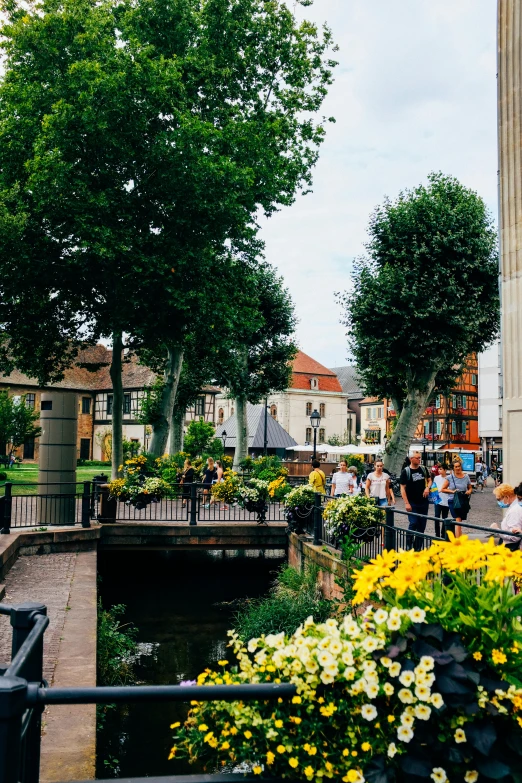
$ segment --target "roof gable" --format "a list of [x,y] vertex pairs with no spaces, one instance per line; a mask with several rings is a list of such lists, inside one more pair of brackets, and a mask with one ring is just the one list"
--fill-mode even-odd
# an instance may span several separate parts
[[[248,448],[262,450],[264,446],[264,406],[247,404]],[[285,448],[297,445],[297,443],[287,432],[272,416],[267,414],[267,432],[268,448]],[[235,413],[223,423],[217,427],[216,437],[221,437],[223,432],[227,432],[226,443],[230,448],[236,444],[237,432],[237,419]]]

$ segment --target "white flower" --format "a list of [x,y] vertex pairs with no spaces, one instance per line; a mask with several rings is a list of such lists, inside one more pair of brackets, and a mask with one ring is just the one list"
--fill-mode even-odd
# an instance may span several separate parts
[[363,641],[361,645],[362,649],[369,653],[373,652],[378,646],[378,642],[375,638],[371,636],[367,636]]
[[359,626],[353,619],[346,617],[343,622],[344,632],[349,636],[354,637],[360,635],[360,630]]
[[399,677],[399,681],[406,687],[408,687],[414,682],[415,678],[413,672],[408,670],[402,672]]
[[326,671],[322,671],[320,675],[320,678],[324,685],[325,684],[330,684],[334,682],[334,678],[331,674]]
[[385,695],[389,696],[393,695],[395,689],[394,688],[390,683],[386,682],[385,684],[384,682],[383,688]]
[[359,679],[354,682],[350,689],[350,692],[352,695],[356,695],[360,693],[364,690],[364,684],[365,684],[363,679]]
[[337,676],[338,672],[338,668],[336,662],[334,661],[333,663],[328,665],[323,670],[334,677]]
[[401,718],[401,725],[405,726],[412,727],[414,723],[414,717],[409,713],[405,711],[405,712],[402,713]]
[[405,742],[409,742],[413,738],[414,734],[411,728],[407,726],[400,726],[397,731],[397,736],[400,741]]
[[390,758],[393,758],[396,753],[397,753],[397,749],[395,743],[391,742],[388,747],[387,753]]
[[400,618],[395,618],[390,616],[390,617],[387,622],[387,627],[391,630],[399,630],[401,626],[401,622]]
[[373,618],[374,622],[378,625],[382,624],[386,622],[388,618],[388,612],[380,607],[375,613]]
[[313,626],[314,624],[313,616],[309,616],[304,622],[304,627],[307,628]]
[[389,673],[390,677],[398,677],[400,673],[401,669],[401,664],[398,662],[393,662],[389,668]]
[[254,653],[257,648],[259,640],[258,638],[252,638],[248,643],[248,644],[247,648],[250,653]]
[[364,719],[368,721],[374,720],[377,716],[377,710],[374,706],[369,704],[366,704],[361,707],[361,714]]
[[418,719],[423,720],[429,720],[431,713],[431,708],[424,704],[419,704],[415,706],[415,715]]
[[393,607],[390,611],[390,617],[393,618],[399,618],[400,620],[401,614],[401,610],[397,607]]
[[356,674],[357,673],[355,668],[353,667],[347,667],[344,672],[344,675],[345,679],[349,681],[353,680]]
[[280,648],[284,647],[285,642],[284,641],[284,632],[280,632],[279,634],[268,634],[265,640],[267,645],[276,648]]
[[317,659],[320,665],[324,668],[332,664],[335,664],[335,660],[331,654],[331,653],[326,650],[324,650],[317,655]]
[[329,648],[330,644],[330,638],[328,637],[324,637],[319,641],[318,645],[318,649],[322,650],[326,650]]
[[326,620],[324,624],[329,628],[332,629],[337,629],[338,625],[338,624],[337,620],[336,620],[332,618]]
[[430,702],[436,709],[440,709],[444,704],[443,698],[442,698],[441,694],[437,693],[433,693],[430,698]]
[[362,663],[362,667],[365,672],[371,673],[371,672],[375,673],[377,667],[375,661],[371,660],[364,660]]
[[342,644],[339,640],[335,639],[330,642],[329,648],[330,652],[334,655],[337,655],[342,652]]
[[392,661],[389,657],[385,656],[380,659],[381,664],[386,668],[388,668],[392,665]]
[[476,783],[476,782],[478,778],[478,772],[475,770],[471,770],[466,772],[464,777],[465,783]]
[[455,730],[454,738],[456,743],[458,744],[463,743],[467,741],[466,735],[463,729],[459,728]]
[[434,781],[436,783],[445,783],[447,780],[447,776],[445,770],[440,767],[436,767],[438,768],[433,768],[432,772],[430,776]]
[[413,703],[414,699],[413,695],[410,690],[406,688],[402,688],[398,693],[399,698],[402,703],[409,704]]
[[368,696],[369,698],[373,699],[377,697],[379,692],[379,690],[378,686],[373,683],[367,683],[364,688],[364,690]]
[[420,665],[422,666],[428,671],[432,670],[434,667],[434,659],[430,656],[422,656],[420,660]]
[[431,693],[430,689],[426,686],[422,685],[418,685],[415,689],[415,694],[419,700],[428,702],[430,699]]
[[427,686],[427,687],[431,687],[435,681],[435,675],[431,672],[428,674],[424,675],[423,680],[422,682],[418,682],[415,684],[423,684]]
[[409,611],[409,616],[413,623],[421,623],[425,622],[426,612],[422,609],[418,607],[414,607],[413,609]]
[[267,655],[265,651],[264,650],[260,650],[254,657],[254,659],[258,664],[262,666],[266,663],[267,659]]

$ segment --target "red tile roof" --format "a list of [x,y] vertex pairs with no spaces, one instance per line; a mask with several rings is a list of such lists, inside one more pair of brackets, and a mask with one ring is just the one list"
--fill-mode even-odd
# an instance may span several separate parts
[[342,392],[342,388],[338,379],[335,373],[301,351],[299,351],[293,363],[292,384],[292,388],[296,389],[311,390],[311,379],[316,378],[318,382],[318,387],[317,391]]

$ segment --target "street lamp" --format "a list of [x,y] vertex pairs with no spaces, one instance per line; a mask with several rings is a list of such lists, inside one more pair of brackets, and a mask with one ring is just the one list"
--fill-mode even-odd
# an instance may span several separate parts
[[225,452],[226,441],[227,437],[227,432],[224,430],[223,429],[221,436],[222,441],[223,439],[223,448]]
[[314,444],[313,455],[312,459],[315,460],[316,458],[317,433],[319,427],[321,422],[321,418],[319,412],[315,408],[310,417],[310,422],[313,429],[314,439]]

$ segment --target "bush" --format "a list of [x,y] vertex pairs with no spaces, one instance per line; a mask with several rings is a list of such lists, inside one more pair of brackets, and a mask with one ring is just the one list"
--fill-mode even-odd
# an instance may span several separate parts
[[4,471],[0,471],[0,481],[6,481],[8,477],[6,473]]
[[78,459],[77,462],[77,466],[94,467],[100,466],[101,467],[108,468],[112,467],[111,461],[92,460],[88,460]]
[[126,685],[134,680],[134,662],[137,650],[136,636],[138,631],[134,626],[128,623],[122,624],[121,619],[126,610],[126,606],[122,604],[113,605],[109,610],[104,610],[99,598],[97,618],[97,684],[101,686]]
[[317,584],[318,566],[310,566],[302,573],[289,566],[283,566],[276,578],[268,597],[245,601],[234,620],[234,627],[240,638],[246,640],[261,634],[285,632],[291,634],[308,616],[313,615],[318,622],[329,618],[334,606],[333,602],[324,599]]
[[282,462],[279,457],[271,455],[265,457],[261,457],[251,462],[251,474],[253,478],[260,479],[264,481],[271,482],[282,476],[286,476],[288,474],[288,470],[282,466]]

